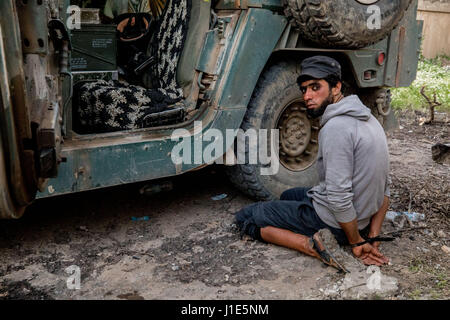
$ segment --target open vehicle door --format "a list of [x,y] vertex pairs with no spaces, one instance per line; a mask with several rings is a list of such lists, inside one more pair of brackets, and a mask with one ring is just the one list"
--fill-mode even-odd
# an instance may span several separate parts
[[[53,22],[54,26],[47,22],[54,20],[51,16],[51,11],[45,1],[23,1],[5,0],[0,2],[0,134],[0,184],[0,218],[19,218],[30,203],[34,200],[37,190],[42,188],[48,178],[56,176],[59,152],[61,141],[61,84],[58,75],[65,51],[62,45],[56,52],[54,43],[64,43],[60,40],[51,41],[52,28],[56,30],[60,24]],[[57,34],[65,34],[60,30]]]

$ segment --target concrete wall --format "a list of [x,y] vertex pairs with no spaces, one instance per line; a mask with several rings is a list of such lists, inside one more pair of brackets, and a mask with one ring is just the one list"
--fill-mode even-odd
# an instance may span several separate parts
[[450,0],[419,0],[418,13],[417,20],[424,20],[422,47],[423,55],[427,58],[433,58],[441,54],[445,54],[450,56]]

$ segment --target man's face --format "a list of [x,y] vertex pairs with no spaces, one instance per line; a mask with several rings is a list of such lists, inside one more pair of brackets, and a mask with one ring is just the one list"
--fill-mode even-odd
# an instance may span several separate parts
[[320,117],[324,112],[327,106],[333,103],[333,95],[332,91],[329,86],[328,82],[322,79],[313,79],[303,82],[300,86],[300,90],[302,91],[304,100],[307,108],[307,114],[314,118]]

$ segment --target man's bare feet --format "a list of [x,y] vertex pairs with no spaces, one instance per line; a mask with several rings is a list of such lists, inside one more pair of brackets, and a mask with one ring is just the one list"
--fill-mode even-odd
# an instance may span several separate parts
[[313,243],[313,247],[317,252],[319,256],[318,257],[322,262],[339,270],[345,272],[349,272],[344,266],[343,264],[336,260],[336,259],[327,248],[324,243],[323,239],[321,237],[319,232],[317,232],[313,235],[312,239]]

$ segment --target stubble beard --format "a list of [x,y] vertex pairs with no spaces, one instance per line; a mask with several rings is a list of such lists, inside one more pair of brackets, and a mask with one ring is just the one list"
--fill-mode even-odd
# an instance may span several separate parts
[[331,90],[329,94],[329,95],[322,103],[319,108],[309,109],[307,109],[307,115],[311,118],[315,119],[321,117],[324,113],[328,105],[333,103],[333,98]]

